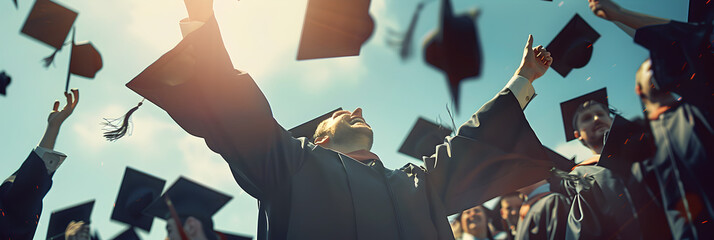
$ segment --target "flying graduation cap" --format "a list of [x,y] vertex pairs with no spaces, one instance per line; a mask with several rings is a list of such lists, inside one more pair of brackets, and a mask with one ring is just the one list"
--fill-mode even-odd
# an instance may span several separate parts
[[95,200],[90,200],[90,201],[70,207],[60,210],[53,212],[51,215],[46,239],[53,240],[64,240],[65,236],[65,232],[68,225],[73,221],[77,222],[82,221],[86,224],[90,224],[90,218],[93,208]]
[[218,240],[250,240],[253,238],[249,236],[238,235],[236,234],[232,234],[224,232],[215,231],[215,232],[218,236]]
[[131,227],[129,228],[113,238],[111,239],[114,240],[140,240],[140,238],[136,232],[133,227]]
[[595,91],[586,94],[561,103],[560,105],[566,140],[567,141],[575,140],[574,131],[578,131],[574,127],[574,115],[578,108],[586,102],[592,100],[605,105],[605,106],[609,106],[607,92],[606,88],[602,88]]
[[21,32],[31,37],[48,45],[57,51],[62,48],[67,37],[78,14],[75,12],[61,5],[49,0],[36,0],[34,5],[27,18]]
[[0,95],[6,96],[6,89],[10,83],[11,81],[11,77],[8,75],[7,75],[5,71],[1,71],[3,72],[0,72]]
[[450,135],[453,131],[448,128],[419,117],[408,135],[399,150],[399,152],[415,158],[421,161],[423,156],[431,156],[435,151],[436,146],[444,142],[444,138]]
[[154,200],[148,207],[144,209],[144,214],[160,218],[160,219],[169,220],[173,218],[170,207],[165,199],[169,199],[178,216],[176,217],[186,217],[190,216],[199,219],[202,223],[204,228],[212,229],[213,225],[212,216],[226,204],[232,197],[192,181],[181,176],[160,198]]
[[371,0],[347,0],[343,1],[325,0],[309,0],[308,3],[297,56],[297,60],[350,56],[357,56],[360,52],[361,46],[372,34],[374,27],[374,22],[372,18],[369,14],[369,7]]
[[582,68],[590,61],[593,50],[593,45],[600,36],[589,24],[577,14],[575,15],[550,43],[546,48],[550,52],[552,57],[557,60],[552,63],[551,67],[562,76],[566,77],[573,68]]
[[479,38],[478,39],[475,19],[478,15],[478,10],[473,10],[465,14],[454,16],[452,6],[450,0],[441,0],[440,23],[439,28],[431,33],[425,41],[425,48],[424,53],[425,61],[430,65],[440,70],[446,74],[451,95],[457,112],[459,108],[459,84],[467,78],[479,76],[481,71],[482,56]]
[[111,219],[127,224],[133,227],[141,228],[148,232],[150,231],[153,221],[153,216],[144,215],[142,211],[151,203],[157,199],[161,194],[165,184],[165,180],[158,178],[131,168],[127,167],[125,172],[119,192],[112,212]]
[[304,137],[308,139],[308,140],[312,142],[314,140],[313,137],[318,126],[321,122],[329,118],[336,112],[343,109],[340,107],[311,120],[295,127],[289,130],[288,130],[294,138]]
[[[46,68],[52,63],[57,53],[65,44],[64,42],[72,27],[77,17],[77,13],[54,2],[47,0],[36,0],[34,5],[21,31],[21,32],[56,49],[52,54],[44,59]],[[90,42],[79,44],[75,43],[75,30],[72,35],[72,46],[70,56],[70,61],[65,92],[69,90],[69,83],[70,75],[73,74],[89,78],[94,78],[97,71],[102,68],[102,61],[101,56],[94,46]]]

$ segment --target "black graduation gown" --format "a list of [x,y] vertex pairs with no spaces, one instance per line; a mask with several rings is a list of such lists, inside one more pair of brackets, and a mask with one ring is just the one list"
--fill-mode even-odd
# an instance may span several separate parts
[[564,239],[567,225],[566,221],[569,209],[569,205],[566,197],[560,193],[552,192],[538,200],[532,205],[524,218],[519,221],[516,234],[514,239],[525,239],[523,240],[534,239],[539,240],[544,239],[553,240],[560,239]]
[[[534,133],[528,124],[514,95],[508,90],[504,90],[484,106],[466,123],[459,128],[456,136],[447,138],[444,143],[436,147],[434,155],[424,158],[424,166],[409,164],[398,170],[385,169],[379,160],[366,165],[343,154],[314,145],[303,138],[294,138],[274,120],[267,100],[248,74],[234,70],[222,42],[216,21],[212,18],[204,26],[188,35],[173,49],[160,58],[130,82],[127,86],[165,110],[187,133],[204,138],[210,149],[222,155],[228,164],[238,184],[248,193],[260,201],[262,211],[260,219],[267,218],[267,225],[257,233],[261,239],[454,239],[446,216],[477,205],[489,199],[546,178],[551,165]],[[166,84],[160,81],[173,71],[182,71],[187,80],[174,84]]]
[[52,184],[51,175],[48,174],[44,162],[33,150],[19,169],[0,186],[0,239],[32,239],[36,230],[40,215],[42,211],[42,200],[49,190]]
[[650,50],[655,74],[654,84],[662,91],[675,93],[681,96],[681,101],[655,120],[651,120],[650,124],[657,148],[656,156],[646,163],[648,170],[654,172],[661,191],[662,201],[674,239],[714,239],[714,188],[711,182],[710,174],[714,166],[714,131],[712,127],[714,123],[714,85],[712,81],[714,77],[714,49],[711,44],[714,39],[711,24],[687,24],[674,21],[669,24],[659,25],[638,29],[634,40]]

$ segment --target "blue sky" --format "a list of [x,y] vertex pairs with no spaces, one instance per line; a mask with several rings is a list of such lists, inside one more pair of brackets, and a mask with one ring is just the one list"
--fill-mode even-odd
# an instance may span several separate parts
[[[93,226],[105,240],[119,233],[126,227],[109,219],[125,167],[129,166],[167,180],[167,186],[182,175],[211,186],[234,197],[214,218],[216,229],[255,235],[257,215],[257,202],[241,190],[233,180],[224,161],[206,147],[202,140],[185,133],[166,113],[151,103],[146,103],[133,117],[134,133],[116,142],[106,142],[101,136],[101,117],[119,117],[142,98],[123,85],[182,39],[177,21],[187,16],[182,0],[125,0],[119,1],[65,0],[57,2],[80,13],[75,24],[78,41],[90,40],[101,52],[105,66],[93,80],[74,76],[70,87],[81,89],[81,99],[77,109],[62,127],[56,148],[70,156],[54,176],[53,187],[45,198],[43,211],[35,239],[44,239],[51,211],[96,198],[95,209],[92,218]],[[372,0],[370,11],[376,23],[375,32],[363,47],[360,56],[306,61],[295,61],[306,0],[214,0],[215,11],[227,49],[236,68],[249,72],[268,98],[276,119],[287,129],[340,106],[349,109],[363,107],[365,117],[375,131],[374,152],[380,156],[387,167],[396,168],[414,160],[396,151],[419,115],[434,121],[450,122],[445,106],[450,103],[445,76],[423,62],[421,47],[425,35],[435,28],[438,15],[438,0],[424,7],[415,34],[414,57],[404,63],[386,43],[388,29],[406,29],[417,0]],[[566,79],[551,70],[533,84],[538,95],[524,112],[542,143],[567,156],[587,157],[590,152],[577,142],[565,143],[559,103],[576,96],[607,86],[610,103],[628,117],[641,115],[639,103],[633,91],[635,70],[647,56],[647,52],[611,23],[595,17],[588,9],[586,0],[547,1],[531,0],[487,1],[453,0],[455,11],[462,12],[476,6],[482,10],[477,22],[484,55],[482,75],[461,84],[461,107],[455,121],[460,124],[501,89],[509,79],[518,65],[528,34],[534,34],[535,44],[547,45],[576,12],[603,36],[594,44],[593,58],[586,67],[573,70]],[[43,69],[40,60],[53,51],[49,47],[18,33],[34,1],[20,0],[17,11],[9,0],[1,4],[0,68],[14,77],[7,96],[0,97],[0,150],[4,155],[0,176],[12,174],[42,137],[53,101],[62,98],[69,51],[60,51],[53,68]],[[620,3],[623,7],[680,21],[686,21],[688,0],[629,0]],[[165,222],[156,220],[151,233],[139,232],[145,239],[163,239]]]

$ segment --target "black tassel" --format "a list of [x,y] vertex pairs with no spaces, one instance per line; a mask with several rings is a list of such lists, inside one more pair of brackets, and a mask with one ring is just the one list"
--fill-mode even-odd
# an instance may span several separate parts
[[56,49],[52,54],[48,56],[43,59],[44,64],[43,64],[45,68],[48,68],[54,61],[54,59],[56,55],[60,50],[61,49]]
[[104,122],[101,124],[104,125],[103,131],[104,129],[105,131],[103,135],[108,141],[115,141],[124,136],[129,132],[130,124],[130,118],[133,113],[143,104],[144,99],[138,103],[138,105],[132,108],[122,117],[114,119],[110,119],[104,118]]

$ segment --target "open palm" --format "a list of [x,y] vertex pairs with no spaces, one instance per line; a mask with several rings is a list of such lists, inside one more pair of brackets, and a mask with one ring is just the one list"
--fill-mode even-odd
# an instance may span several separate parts
[[79,98],[79,89],[72,89],[70,93],[65,92],[64,94],[66,98],[66,105],[60,111],[59,108],[60,102],[55,100],[52,111],[48,117],[48,125],[59,127],[71,114],[74,110],[78,102]]

